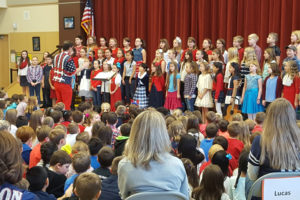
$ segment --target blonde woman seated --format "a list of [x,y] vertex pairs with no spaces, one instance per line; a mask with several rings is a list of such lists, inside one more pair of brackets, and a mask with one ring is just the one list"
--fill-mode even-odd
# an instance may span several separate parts
[[169,153],[171,150],[171,144],[166,127],[164,118],[162,116],[159,112],[152,110],[147,110],[137,116],[132,126],[130,137],[127,142],[124,153],[125,157],[120,162],[118,168],[118,185],[120,190],[121,198],[124,199],[133,194],[144,192],[158,192],[169,191],[180,192],[188,198],[189,196],[187,175],[186,174],[185,169],[180,159],[173,156]]

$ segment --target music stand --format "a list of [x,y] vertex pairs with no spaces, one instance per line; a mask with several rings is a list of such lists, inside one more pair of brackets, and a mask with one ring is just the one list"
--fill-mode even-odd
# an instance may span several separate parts
[[103,82],[104,90],[104,92],[106,92],[105,89],[105,85],[107,81],[110,81],[115,74],[115,73],[111,71],[109,72],[101,72],[96,75],[92,80],[99,80]]

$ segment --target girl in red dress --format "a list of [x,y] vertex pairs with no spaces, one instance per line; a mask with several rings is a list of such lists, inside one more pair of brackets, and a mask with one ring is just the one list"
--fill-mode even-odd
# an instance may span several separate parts
[[189,37],[187,43],[188,48],[183,51],[181,58],[181,62],[184,61],[185,55],[187,51],[191,50],[192,52],[193,57],[193,61],[196,61],[196,56],[197,48],[196,41],[194,37]]
[[282,81],[283,87],[283,95],[282,93],[283,98],[287,99],[292,105],[295,109],[298,105],[299,86],[298,68],[297,65],[295,61],[288,61],[285,66],[284,68],[285,72],[285,74]]
[[121,101],[122,99],[120,85],[121,85],[121,81],[122,79],[120,74],[119,71],[121,67],[120,63],[116,63],[118,64],[112,66],[112,70],[115,74],[111,80],[110,89],[110,99],[111,109],[114,113],[115,109],[115,104],[117,101]]

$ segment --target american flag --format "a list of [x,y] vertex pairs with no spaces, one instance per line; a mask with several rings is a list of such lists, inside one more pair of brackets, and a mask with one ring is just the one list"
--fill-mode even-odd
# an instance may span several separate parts
[[95,36],[94,21],[94,14],[92,6],[92,4],[91,0],[87,0],[86,3],[83,13],[82,19],[81,22],[81,26],[84,30],[88,36],[89,37],[93,37]]

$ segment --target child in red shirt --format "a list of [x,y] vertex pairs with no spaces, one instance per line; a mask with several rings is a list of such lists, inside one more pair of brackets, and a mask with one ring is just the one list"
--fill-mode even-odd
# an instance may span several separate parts
[[72,118],[75,123],[77,123],[80,131],[80,133],[84,132],[85,128],[86,127],[82,125],[84,121],[83,113],[81,111],[77,110],[76,110],[72,112]]
[[242,131],[242,127],[240,126],[240,122],[233,121],[228,125],[228,129],[227,127],[230,136],[231,137],[227,139],[228,141],[228,153],[230,153],[237,161],[239,158],[240,154],[244,147],[244,146],[243,142],[237,139],[238,133],[239,135]]

